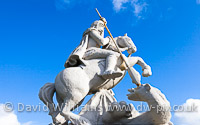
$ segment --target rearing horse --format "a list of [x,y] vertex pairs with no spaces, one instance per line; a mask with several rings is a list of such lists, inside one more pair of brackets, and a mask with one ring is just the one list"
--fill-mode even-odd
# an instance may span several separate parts
[[[55,80],[55,83],[47,83],[40,89],[39,96],[43,103],[47,105],[49,109],[49,115],[51,115],[54,123],[57,124],[62,124],[66,119],[66,121],[70,121],[74,124],[90,124],[89,120],[83,117],[73,113],[71,111],[75,107],[79,106],[87,95],[95,93],[101,89],[110,89],[117,85],[123,78],[125,76],[126,72],[125,70],[123,71],[119,68],[123,61],[119,57],[117,64],[115,68],[118,71],[122,72],[123,75],[117,78],[113,79],[103,79],[101,76],[97,75],[104,71],[105,67],[105,59],[98,59],[86,60],[88,65],[84,66],[85,65],[80,65],[76,67],[65,68],[65,69],[60,72],[57,76]],[[148,65],[144,62],[142,58],[138,57],[129,57],[127,58],[126,58],[128,62],[130,67],[134,66],[136,64],[140,65],[142,67],[143,71],[143,76],[147,77],[151,75],[151,70]],[[136,47],[130,37],[126,36],[120,36],[115,38],[115,40],[120,47],[123,48],[128,47],[128,51],[131,52],[130,51],[134,52],[136,51]],[[56,91],[56,98],[61,108],[61,110],[54,110],[53,96]],[[60,116],[64,117],[65,120],[58,120]],[[141,77],[137,71],[138,75],[134,77]]]

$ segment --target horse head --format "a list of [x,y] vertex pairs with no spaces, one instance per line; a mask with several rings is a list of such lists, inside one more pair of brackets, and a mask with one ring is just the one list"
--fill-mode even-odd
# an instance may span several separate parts
[[119,46],[119,47],[124,48],[124,47],[128,47],[128,50],[127,50],[129,54],[135,53],[137,50],[137,49],[131,38],[127,36],[127,32],[124,36],[121,36],[117,37],[117,42]]

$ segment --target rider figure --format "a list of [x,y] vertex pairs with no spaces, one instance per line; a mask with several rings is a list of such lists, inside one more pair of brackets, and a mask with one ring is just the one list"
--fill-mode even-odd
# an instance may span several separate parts
[[109,78],[114,78],[119,77],[123,74],[120,72],[115,70],[115,67],[118,59],[120,55],[119,53],[111,50],[104,49],[100,48],[103,47],[109,44],[111,41],[110,37],[108,37],[104,38],[104,21],[106,22],[105,18],[103,18],[101,19],[96,21],[91,24],[91,27],[86,30],[83,34],[83,36],[80,45],[73,51],[68,59],[65,64],[66,69],[68,67],[70,67],[77,66],[81,64],[86,64],[85,60],[95,59],[102,58],[106,59],[106,65],[105,70],[102,74],[98,74],[100,75],[104,78],[106,79]]

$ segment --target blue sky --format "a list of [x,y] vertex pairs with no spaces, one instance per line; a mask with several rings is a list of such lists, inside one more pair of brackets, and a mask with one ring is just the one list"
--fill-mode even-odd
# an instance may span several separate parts
[[[99,18],[94,8],[98,8],[102,16],[107,19],[109,28],[114,37],[126,34],[132,38],[138,50],[133,56],[140,56],[152,67],[153,75],[147,78],[142,78],[142,83],[148,83],[160,89],[166,96],[172,105],[181,105],[191,98],[199,101],[200,97],[200,43],[200,0],[117,0],[17,0],[0,0],[0,86],[0,103],[12,102],[16,108],[18,103],[23,103],[29,105],[37,105],[41,102],[38,97],[39,88],[48,82],[53,82],[56,76],[64,67],[64,63],[73,49],[79,44],[83,32],[89,27],[91,23]],[[19,122],[25,123],[45,125],[51,122],[51,118],[44,112],[15,112]],[[118,100],[124,100],[130,103],[135,103],[128,100],[126,96],[128,88],[135,87],[132,83],[128,75],[113,89]],[[179,123],[173,114],[172,122]],[[141,73],[141,68],[137,65],[135,68]],[[108,36],[107,32],[104,36]]]

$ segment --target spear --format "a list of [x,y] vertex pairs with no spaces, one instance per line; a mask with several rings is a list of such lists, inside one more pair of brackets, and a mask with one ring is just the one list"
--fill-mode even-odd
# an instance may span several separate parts
[[127,62],[119,48],[119,47],[115,41],[110,31],[107,26],[105,20],[104,22],[103,18],[97,9],[96,7],[95,9],[98,14],[100,18],[104,23],[104,25],[110,36],[113,42],[116,47],[118,52],[119,52],[122,59],[125,63],[126,67],[128,68],[128,72],[131,78],[132,78],[132,82],[136,84],[137,86],[141,86],[140,79],[139,79],[135,77],[137,74],[136,70],[132,67],[129,66],[128,62]]

